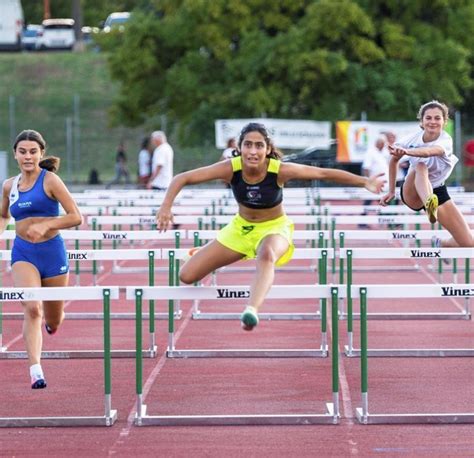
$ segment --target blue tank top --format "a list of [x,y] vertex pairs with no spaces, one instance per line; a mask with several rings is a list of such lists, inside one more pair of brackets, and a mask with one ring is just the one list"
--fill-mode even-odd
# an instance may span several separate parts
[[14,179],[10,193],[10,215],[17,221],[31,217],[55,217],[59,216],[59,202],[51,198],[44,192],[44,178],[47,172],[45,169],[42,169],[34,185],[28,191],[18,191],[18,184],[20,175]]
[[270,158],[265,178],[261,182],[253,184],[246,183],[242,176],[242,160],[240,155],[231,159],[233,171],[233,176],[230,184],[235,198],[237,202],[249,208],[256,209],[263,209],[272,208],[280,204],[283,198],[283,188],[277,184],[277,179],[281,161]]

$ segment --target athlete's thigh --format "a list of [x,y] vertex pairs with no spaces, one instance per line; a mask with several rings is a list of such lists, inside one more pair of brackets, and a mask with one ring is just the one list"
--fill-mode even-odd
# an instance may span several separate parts
[[181,270],[181,274],[191,273],[192,272],[195,277],[203,278],[208,274],[219,268],[233,263],[241,259],[245,256],[226,247],[216,240],[213,240],[197,251],[184,265]]
[[28,262],[24,261],[16,261],[12,266],[12,272],[13,282],[16,287],[41,287],[41,280],[39,272],[36,267],[32,264]]
[[276,257],[275,262],[283,256],[287,252],[290,245],[286,238],[281,235],[277,234],[270,234],[263,238],[260,242],[257,249],[257,259],[265,255],[270,251],[275,253]]
[[458,208],[452,200],[449,200],[438,207],[438,220],[443,227],[450,233],[459,246],[464,247],[473,247],[473,234],[462,214]]
[[[31,287],[36,288],[41,287],[41,280],[39,272],[36,267],[32,264],[28,262],[22,261],[16,261],[12,266],[12,272],[13,282],[16,287]],[[41,302],[37,300],[35,301],[28,301],[22,302],[23,306],[28,308],[33,307],[32,311],[37,309],[36,308]]]
[[[48,301],[44,300],[43,303],[44,314],[47,322],[50,316],[61,314],[64,306],[64,300],[60,300]],[[69,273],[56,276],[42,279],[42,286],[47,287],[64,287],[68,285],[69,281]]]
[[416,190],[415,185],[415,171],[411,170],[406,177],[403,186],[403,200],[406,205],[413,209],[417,209],[423,207],[424,204],[420,198]]

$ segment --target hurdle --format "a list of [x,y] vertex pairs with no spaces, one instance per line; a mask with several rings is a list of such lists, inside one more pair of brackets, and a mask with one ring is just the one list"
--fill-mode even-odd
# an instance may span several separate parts
[[[295,249],[292,259],[304,259],[317,260],[319,265],[318,273],[319,279],[319,284],[327,284],[327,263],[328,257],[332,257],[334,253],[332,249],[324,249],[308,248],[306,249]],[[263,320],[316,320],[321,319],[321,309],[325,299],[321,299],[318,311],[312,312],[263,312],[259,314],[259,318]],[[202,312],[199,307],[199,300],[194,298],[193,305],[193,319],[200,320],[236,320],[240,319],[240,313],[224,312]],[[174,256],[175,259],[181,259],[187,255],[188,249],[180,250],[162,249],[162,258]],[[213,275],[213,286],[216,286],[215,275]],[[173,282],[169,286],[178,285],[178,282]],[[172,268],[170,260],[170,273]],[[243,268],[248,271],[250,268]],[[175,266],[180,264],[173,263]]]
[[[142,250],[120,249],[112,250],[103,249],[101,250],[72,250],[68,251],[69,260],[92,261],[115,260],[147,260],[149,267],[149,285],[154,286],[155,279],[154,274],[154,263],[156,258],[161,260],[161,250]],[[155,319],[167,319],[167,313],[156,313],[154,301],[149,301],[149,314],[144,317],[149,323],[149,348],[143,350],[145,357],[152,358],[157,357],[157,351],[155,327]],[[92,351],[75,351],[45,352],[43,357],[48,359],[55,358],[81,358],[102,357],[101,352]],[[66,319],[86,320],[91,319],[104,319],[103,313],[97,312],[66,312]],[[0,354],[0,359],[5,358],[22,358],[26,357],[26,352],[11,352],[3,350]],[[131,312],[125,312],[121,313],[109,313],[110,319],[135,319],[135,314]],[[134,357],[134,350],[111,350],[114,357],[130,358]],[[19,312],[13,312],[9,313],[0,313],[0,319],[6,318],[13,319],[23,319],[23,313]],[[0,251],[0,260],[5,261],[11,259],[11,251]],[[176,315],[177,320],[181,317],[181,313],[179,310]],[[2,337],[2,326],[0,326],[0,344]],[[96,284],[96,279],[94,276],[94,287]]]
[[[379,298],[419,298],[442,297],[451,298],[455,297],[464,298],[466,303],[474,294],[474,289],[471,283],[460,284],[456,283],[451,284],[429,285],[371,285],[370,293],[370,297]],[[376,357],[474,357],[474,349],[367,349],[367,346],[364,350],[367,356]],[[345,352],[347,356],[362,356],[362,349],[356,349],[351,346],[352,336],[347,347],[345,347]],[[361,333],[364,331],[362,327],[367,325],[362,323],[362,321],[370,318],[367,309],[363,312],[362,298],[365,300],[365,307],[367,307],[367,300],[360,295],[361,301],[361,312],[359,316],[361,321]],[[351,286],[351,294],[358,295],[360,286]]]
[[[470,274],[468,261],[473,255],[472,250],[464,248],[425,248],[421,249],[415,248],[411,249],[403,248],[387,248],[382,250],[377,248],[341,248],[339,252],[340,259],[347,259],[347,292],[346,296],[347,314],[341,306],[339,313],[341,319],[347,318],[348,345],[344,347],[346,356],[360,356],[360,350],[353,348],[353,319],[361,318],[359,314],[353,312],[352,292],[352,261],[357,258],[370,259],[445,259],[462,258],[466,259],[466,269],[465,273],[466,283],[469,283]],[[469,301],[469,296],[464,299],[464,308],[459,312],[405,312],[401,313],[393,312],[373,312],[368,314],[368,319],[387,320],[471,320],[471,315]],[[395,349],[394,350],[376,351],[369,350],[370,356],[411,356],[415,357],[434,356],[444,357],[449,356],[463,356],[466,350],[409,349],[405,350]],[[470,350],[466,355],[470,356]]]
[[[226,301],[238,298],[244,298],[249,296],[249,287],[230,285],[224,286],[216,287],[199,287],[195,286],[183,287],[176,287],[170,286],[168,290],[157,290],[156,294],[161,294],[160,299],[168,299],[169,313],[168,346],[166,355],[170,358],[209,358],[232,357],[286,357],[290,358],[301,357],[328,357],[327,332],[327,310],[326,297],[317,295],[317,285],[273,286],[267,295],[267,299],[281,299],[288,298],[299,299],[306,298],[321,299],[321,344],[319,349],[195,349],[179,349],[175,348],[174,325],[174,300],[179,299],[215,300]],[[145,299],[153,298],[154,293],[149,295],[144,295]],[[163,297],[163,294],[172,294],[172,298]],[[322,291],[326,291],[324,285],[320,285]]]
[[[354,270],[353,263],[353,259],[405,259],[417,262],[421,259],[466,259],[466,264],[465,275],[466,283],[468,283],[470,277],[469,260],[474,256],[474,252],[468,248],[398,248],[340,248],[339,253],[340,261],[347,260],[347,280],[344,282],[344,271],[342,262],[340,268],[340,284],[347,284],[348,289],[347,296],[347,315],[340,309],[340,317],[346,318],[359,316],[352,312],[352,302],[350,292],[350,288],[353,283],[352,279]],[[470,319],[471,315],[468,305],[467,299],[465,308],[460,312],[407,313],[397,313],[393,312],[381,313],[371,313],[368,319],[427,319],[431,320],[454,319]]]
[[[474,289],[472,284],[448,284],[444,285],[378,285],[352,286],[352,295],[360,295],[361,307],[361,333],[360,337],[361,353],[361,389],[362,407],[355,410],[359,422],[363,424],[397,424],[420,423],[474,423],[474,413],[421,413],[369,414],[368,401],[368,358],[369,354],[368,345],[368,298],[396,298],[403,297],[426,298],[434,298],[448,296],[464,297],[468,298],[474,295]],[[470,354],[457,356],[474,356],[474,350],[470,350]]]
[[110,426],[114,424],[117,418],[117,410],[112,410],[111,403],[111,349],[110,326],[110,301],[119,297],[119,287],[60,287],[38,288],[0,288],[1,299],[7,301],[40,300],[103,300],[104,324],[103,328],[104,336],[104,350],[100,353],[104,360],[105,412],[103,416],[80,416],[58,417],[0,417],[0,427],[29,427],[74,426]]
[[[217,288],[209,287],[145,287],[141,288],[133,287],[126,287],[126,299],[135,300],[137,320],[136,333],[136,346],[137,350],[136,373],[137,412],[135,418],[135,425],[140,426],[158,425],[163,426],[168,425],[177,426],[200,425],[296,425],[323,424],[338,424],[340,416],[339,410],[338,345],[338,330],[337,307],[339,291],[339,287],[326,285],[322,286],[307,285],[302,288],[295,289],[285,286],[274,286],[269,293],[269,297],[280,297],[284,295],[325,299],[331,299],[332,307],[332,376],[332,403],[326,403],[326,413],[320,414],[241,415],[197,415],[175,416],[153,416],[147,414],[147,406],[143,403],[142,380],[143,364],[140,349],[142,345],[140,319],[143,299],[165,299],[172,300],[194,298],[197,294],[201,299],[208,298],[216,299],[218,295]],[[232,351],[222,352],[220,356],[239,356]],[[170,328],[170,347],[173,347],[173,330]],[[170,326],[172,325],[173,317],[172,310],[170,310]],[[260,352],[254,352],[253,357],[263,356]],[[229,290],[240,291],[234,286],[230,286]],[[280,357],[287,356],[283,352]]]

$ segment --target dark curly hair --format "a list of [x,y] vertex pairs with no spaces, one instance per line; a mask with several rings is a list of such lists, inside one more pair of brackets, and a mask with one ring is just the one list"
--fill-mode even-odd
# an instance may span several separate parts
[[265,141],[268,145],[270,147],[270,151],[267,156],[276,159],[282,159],[283,155],[275,146],[272,139],[269,134],[265,126],[261,123],[251,122],[244,126],[240,133],[238,141],[238,145],[239,153],[240,155],[240,149],[246,134],[253,132],[258,132],[264,137]]

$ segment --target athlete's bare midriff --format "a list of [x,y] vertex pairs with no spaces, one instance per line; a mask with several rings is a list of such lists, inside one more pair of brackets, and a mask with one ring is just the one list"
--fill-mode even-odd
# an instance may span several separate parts
[[22,239],[28,241],[32,243],[40,243],[46,241],[55,237],[59,232],[57,229],[48,230],[42,238],[33,242],[27,234],[28,230],[32,224],[36,224],[53,219],[55,217],[29,217],[16,222],[15,227],[16,234]]
[[281,203],[275,207],[264,209],[255,209],[249,208],[239,204],[239,215],[243,218],[248,221],[259,222],[263,222],[275,219],[280,217],[284,215],[283,205]]

